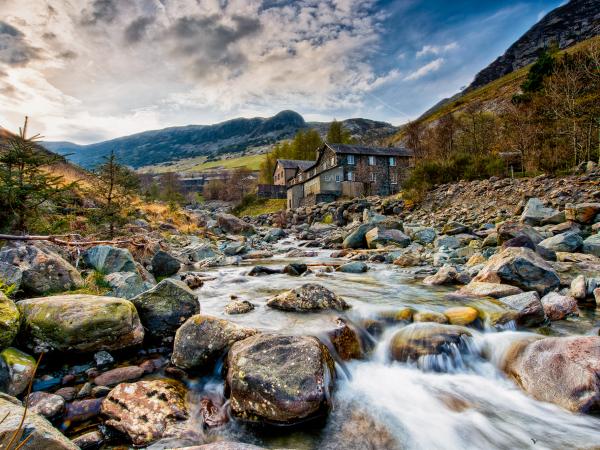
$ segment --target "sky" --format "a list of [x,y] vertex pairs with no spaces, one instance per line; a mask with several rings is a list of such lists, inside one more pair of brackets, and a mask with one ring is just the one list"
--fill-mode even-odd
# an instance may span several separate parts
[[42,134],[46,140],[64,140],[85,144],[152,129],[193,124],[210,124],[238,117],[267,117],[287,108],[298,112],[307,120],[318,121],[363,117],[399,125],[415,118],[443,98],[451,96],[470,83],[477,72],[489,64],[544,15],[564,2],[557,0],[167,0],[0,0],[0,126],[16,132],[26,114],[30,117],[31,129]]

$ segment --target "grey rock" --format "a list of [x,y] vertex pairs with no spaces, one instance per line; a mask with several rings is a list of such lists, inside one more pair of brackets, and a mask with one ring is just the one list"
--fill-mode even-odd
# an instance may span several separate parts
[[589,237],[583,241],[582,249],[584,253],[589,254],[600,257],[600,233],[598,233]]
[[570,231],[545,239],[538,246],[544,247],[551,250],[555,252],[574,252],[578,250],[583,244],[583,240],[581,236],[577,233]]
[[363,262],[359,261],[354,261],[352,262],[346,263],[338,267],[337,271],[345,273],[362,273],[367,272],[369,268],[368,265]]
[[516,312],[516,320],[518,325],[525,326],[534,326],[543,323],[546,319],[543,305],[537,292],[527,292],[523,293],[501,298],[498,300],[507,306],[511,309]]
[[136,267],[135,262],[129,250],[121,248],[105,245],[100,245],[88,249],[82,256],[85,265],[104,274],[109,274],[115,272],[136,272]]
[[528,200],[528,201],[521,216],[521,221],[529,225],[540,225],[544,221],[546,221],[551,218],[558,215],[560,212],[552,208],[547,207],[542,203],[540,199],[536,198],[532,198]]
[[318,284],[312,283],[307,283],[298,288],[280,294],[272,298],[267,301],[267,306],[286,311],[295,311],[300,312],[326,310],[329,309],[341,311],[351,307],[340,297],[328,289]]
[[110,295],[121,298],[130,299],[152,288],[152,284],[144,281],[137,272],[114,272],[105,276],[104,279],[111,287]]
[[179,271],[181,264],[177,259],[165,251],[160,250],[156,252],[151,261],[153,275],[157,277],[167,277],[173,275]]

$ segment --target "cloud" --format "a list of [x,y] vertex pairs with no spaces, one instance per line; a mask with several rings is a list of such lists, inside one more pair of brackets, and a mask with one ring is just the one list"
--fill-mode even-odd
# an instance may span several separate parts
[[426,76],[427,75],[440,69],[445,61],[444,58],[438,58],[423,66],[414,71],[405,77],[404,80],[408,81],[412,81],[417,80]]
[[129,43],[136,43],[140,41],[144,36],[148,27],[155,21],[155,17],[145,16],[144,17],[140,17],[129,24],[125,30],[124,34],[125,40]]
[[113,22],[116,18],[118,14],[118,0],[93,0],[91,6],[91,11],[87,9],[84,12],[82,20],[82,24],[87,25],[95,25],[102,22],[107,24]]
[[38,49],[35,48],[29,45],[24,35],[21,31],[5,22],[0,21],[0,62],[13,66],[20,66],[25,65],[34,59],[38,57]]
[[450,51],[458,49],[458,45],[455,41],[445,45],[440,46],[430,45],[424,45],[416,54],[417,58],[429,55],[438,55],[446,53]]

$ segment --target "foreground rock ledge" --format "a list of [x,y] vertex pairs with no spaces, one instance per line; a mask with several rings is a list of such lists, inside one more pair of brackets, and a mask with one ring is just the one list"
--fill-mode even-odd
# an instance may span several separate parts
[[331,406],[331,393],[334,383],[334,362],[327,348],[316,337],[304,336],[255,335],[233,345],[228,355],[227,363],[228,367],[226,386],[230,396],[232,413],[245,420],[254,421],[262,421],[275,424],[293,424],[327,414]]
[[114,350],[139,344],[143,342],[144,331],[135,307],[130,301],[118,298],[87,295],[63,295],[51,297],[39,298],[21,301],[17,303],[22,319],[21,329],[17,339],[36,353],[51,351],[62,351],[90,352],[101,350]]

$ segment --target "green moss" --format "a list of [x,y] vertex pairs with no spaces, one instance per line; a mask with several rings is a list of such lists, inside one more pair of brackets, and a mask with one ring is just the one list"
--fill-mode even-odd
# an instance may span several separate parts
[[332,224],[333,222],[333,216],[332,214],[328,214],[323,218],[322,223],[327,224]]
[[19,365],[27,367],[32,367],[36,365],[36,360],[31,356],[13,347],[9,347],[0,352],[0,357],[2,357],[8,366],[12,367],[16,365]]
[[20,314],[18,309],[14,303],[3,294],[0,292],[0,348],[10,345],[18,333],[20,321]]

